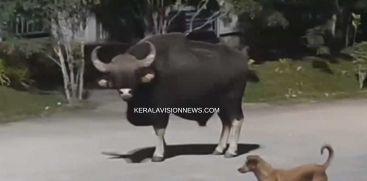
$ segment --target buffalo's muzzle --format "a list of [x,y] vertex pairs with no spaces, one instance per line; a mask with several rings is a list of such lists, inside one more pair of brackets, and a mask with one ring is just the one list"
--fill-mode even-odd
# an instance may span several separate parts
[[119,89],[119,93],[121,98],[125,101],[127,101],[133,97],[132,92],[132,90],[128,88],[124,89]]

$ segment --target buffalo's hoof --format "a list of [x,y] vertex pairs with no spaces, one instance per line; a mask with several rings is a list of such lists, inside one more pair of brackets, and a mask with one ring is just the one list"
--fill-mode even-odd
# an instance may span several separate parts
[[225,158],[232,158],[237,156],[237,154],[236,153],[232,153],[226,152],[224,155]]
[[152,162],[163,162],[164,161],[164,157],[152,157]]
[[222,152],[215,150],[214,150],[212,154],[215,155],[223,155],[223,152]]

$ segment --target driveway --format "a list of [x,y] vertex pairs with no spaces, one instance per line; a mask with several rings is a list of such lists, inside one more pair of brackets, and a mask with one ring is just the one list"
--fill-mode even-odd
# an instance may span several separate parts
[[244,180],[255,181],[255,177],[251,174],[242,175],[237,172],[237,168],[242,164],[247,154],[260,154],[275,167],[289,168],[303,163],[324,162],[327,156],[320,156],[320,148],[323,143],[331,143],[335,150],[335,159],[328,170],[330,181],[340,181],[367,180],[367,146],[366,142],[367,134],[367,100],[353,100],[324,103],[283,106],[247,105],[245,112],[246,116],[240,139],[240,151],[242,155],[238,157],[227,159],[222,156],[210,155],[219,137],[221,127],[219,119],[216,115],[209,121],[207,127],[200,127],[194,122],[188,121],[172,116],[167,132],[166,139],[169,145],[168,152],[168,159],[161,163],[152,163],[149,159],[152,153],[155,140],[153,129],[149,127],[134,127],[127,122],[124,117],[125,104],[118,98],[115,92],[105,91],[99,91],[92,94],[91,101],[98,102],[99,106],[95,109],[57,114],[51,117],[0,125],[0,181],[132,181],[139,180],[160,181],[164,180],[175,181],[193,181],[197,180],[218,181],[240,181]]

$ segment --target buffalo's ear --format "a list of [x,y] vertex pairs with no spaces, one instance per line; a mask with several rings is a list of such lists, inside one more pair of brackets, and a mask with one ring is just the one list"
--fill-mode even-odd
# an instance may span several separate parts
[[147,73],[141,77],[141,82],[144,83],[148,83],[152,81],[155,77],[155,74],[151,72]]
[[150,68],[142,68],[137,70],[136,69],[136,74],[139,79],[140,82],[143,83],[149,83],[153,81],[156,76],[155,71]]
[[112,83],[106,79],[101,79],[97,82],[100,87],[107,88],[111,88],[112,87]]

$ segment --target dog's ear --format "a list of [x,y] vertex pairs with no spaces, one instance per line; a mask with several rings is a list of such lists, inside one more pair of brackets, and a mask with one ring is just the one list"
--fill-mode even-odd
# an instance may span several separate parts
[[248,156],[247,157],[247,162],[250,163],[257,164],[260,158],[258,155],[250,155]]

